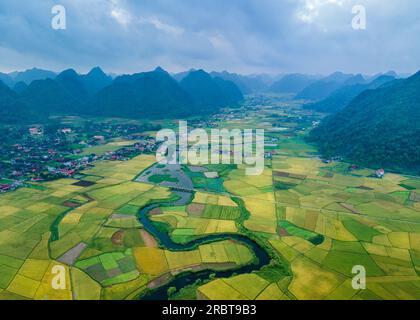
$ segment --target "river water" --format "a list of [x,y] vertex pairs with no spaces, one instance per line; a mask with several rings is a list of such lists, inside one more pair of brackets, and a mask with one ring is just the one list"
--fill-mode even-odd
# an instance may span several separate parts
[[188,272],[182,273],[176,276],[167,283],[155,289],[150,290],[144,295],[139,298],[143,300],[168,300],[167,289],[174,286],[178,290],[186,286],[193,284],[198,280],[207,280],[213,274],[218,278],[225,278],[240,274],[250,273],[259,269],[270,263],[270,257],[262,247],[254,241],[242,235],[234,234],[221,234],[205,236],[185,244],[181,244],[173,242],[169,235],[165,232],[159,230],[152,222],[149,217],[149,212],[156,208],[166,206],[181,206],[190,203],[193,193],[186,191],[179,191],[175,190],[174,193],[179,197],[176,201],[155,203],[142,208],[139,213],[139,218],[145,229],[165,248],[172,251],[188,251],[196,249],[199,245],[206,244],[218,241],[228,240],[232,240],[245,245],[252,251],[256,257],[254,262],[238,268],[224,271],[204,270],[196,272]]

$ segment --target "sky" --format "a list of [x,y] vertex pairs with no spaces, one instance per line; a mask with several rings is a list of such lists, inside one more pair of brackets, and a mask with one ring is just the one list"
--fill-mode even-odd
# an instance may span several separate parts
[[[420,1],[416,0],[57,0],[0,0],[0,71],[7,72],[35,67],[58,71],[71,68],[83,73],[98,65],[108,72],[119,73],[134,73],[153,69],[158,65],[171,72],[185,71],[192,68],[219,71],[225,70],[244,74],[267,73],[275,74],[295,72],[317,74],[327,74],[337,71],[370,74],[392,70],[403,73],[412,73],[420,69]],[[54,5],[62,5],[66,10],[66,30],[54,30],[50,24],[54,16],[51,10]],[[366,10],[366,30],[356,30],[351,26],[355,14],[351,12],[355,5],[362,5]]]

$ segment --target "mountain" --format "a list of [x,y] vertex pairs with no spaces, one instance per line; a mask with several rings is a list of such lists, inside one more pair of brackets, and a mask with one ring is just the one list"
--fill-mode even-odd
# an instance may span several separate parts
[[176,73],[172,75],[175,80],[179,82],[181,81],[191,72],[198,71],[194,69],[190,69],[189,71],[185,71],[177,73]]
[[84,87],[80,77],[73,69],[69,69],[60,73],[54,80],[49,78],[44,80],[35,80],[25,89],[21,93],[21,99],[34,111],[44,115],[55,114],[65,114],[78,115],[88,96],[86,89]]
[[28,85],[25,83],[21,81],[19,82],[18,82],[13,86],[13,90],[19,94],[21,94],[23,91],[27,89]]
[[325,98],[344,85],[351,84],[355,84],[359,81],[365,82],[361,75],[356,76],[345,74],[340,72],[336,72],[308,86],[301,91],[296,95],[295,99],[299,99],[317,101]]
[[236,106],[243,98],[242,93],[234,83],[218,77],[213,78],[202,70],[191,72],[179,83],[160,67],[151,72],[120,76],[113,80],[98,67],[95,67],[87,75],[79,75],[74,69],[69,69],[62,72],[53,79],[36,80],[27,85],[22,80],[14,86],[15,92],[9,89],[7,105],[12,105],[12,100],[27,107],[34,112],[45,117],[54,114],[106,116],[134,118],[171,118],[184,116],[192,114],[204,114],[217,112],[221,107]]
[[13,79],[7,74],[3,73],[0,72],[0,81],[4,83],[3,84],[7,85],[8,87],[12,87],[14,83]]
[[82,77],[73,69],[69,69],[60,73],[55,79],[56,82],[60,84],[64,87],[72,94],[76,95],[79,99],[85,98],[88,94],[83,82]]
[[64,85],[52,79],[48,79],[44,80],[37,80],[32,82],[21,94],[21,98],[29,107],[33,111],[46,116],[50,114],[69,114],[73,115],[78,114],[80,107],[80,103]]
[[390,76],[381,76],[370,83],[366,84],[357,84],[344,86],[334,91],[331,95],[324,99],[318,102],[309,104],[305,106],[305,108],[325,113],[333,113],[338,111],[342,109],[347,105],[357,96],[362,92],[369,89],[375,89],[383,85],[388,82],[395,80],[395,78]]
[[24,103],[20,101],[17,93],[12,90],[0,80],[0,123],[10,123],[12,124],[26,122],[31,119],[32,120],[36,118],[28,112],[28,110],[24,104]]
[[373,81],[382,76],[388,76],[392,77],[396,79],[407,78],[413,75],[413,74],[402,73],[398,73],[392,70],[389,71],[384,73],[379,73],[372,76],[366,76],[365,74],[365,78],[369,80],[369,81]]
[[180,85],[191,98],[195,106],[195,113],[212,113],[223,107],[234,106],[240,102],[243,98],[242,94],[235,84],[233,82],[224,80],[221,78],[217,78],[213,79],[210,74],[202,70],[198,70],[189,73],[180,83]]
[[397,78],[401,78],[402,77],[395,72],[396,71],[391,70],[385,73],[380,73],[374,76],[374,79],[376,79],[382,76],[390,76],[397,79]]
[[265,86],[270,87],[273,83],[282,79],[285,75],[286,74],[274,74],[276,75],[270,74],[251,74],[253,75],[248,75],[247,77],[258,80],[259,81],[265,84]]
[[93,96],[96,91],[101,89],[113,81],[98,68],[94,68],[86,75],[79,75],[74,69],[69,69],[62,72],[53,79],[37,80],[33,81],[28,87],[21,90],[21,98],[23,102],[35,111],[45,115],[54,114],[65,114],[78,115],[85,112],[84,108],[89,98]]
[[170,118],[188,115],[193,108],[193,103],[190,97],[170,75],[159,67],[155,71],[117,77],[112,84],[99,91],[88,103],[85,109],[86,113],[92,115],[134,118]]
[[323,80],[327,82],[334,82],[343,83],[354,77],[355,76],[351,74],[347,74],[340,72],[335,72],[330,75],[320,80]]
[[[261,75],[251,75],[247,76],[234,73],[231,73],[227,71],[217,72],[214,71],[209,73],[212,78],[220,78],[224,80],[233,82],[241,92],[243,94],[249,94],[264,91],[269,87],[266,82]],[[195,72],[199,70],[191,69],[191,70],[174,74],[173,76],[179,83],[185,78],[192,72]]]
[[210,75],[214,78],[218,77],[223,79],[229,81],[233,82],[240,90],[244,94],[248,94],[255,93],[267,90],[268,86],[259,76],[247,76],[241,75],[234,73],[230,73],[226,71],[221,72],[211,72]]
[[362,84],[366,84],[367,80],[360,74],[358,74],[346,80],[343,84],[343,86],[348,86]]
[[317,79],[317,77],[300,74],[290,74],[286,75],[279,80],[275,82],[270,86],[269,91],[276,93],[298,93],[306,87],[314,83]]
[[111,77],[106,75],[101,68],[97,67],[94,67],[88,74],[81,76],[81,82],[83,85],[86,91],[89,95],[93,95],[107,86],[111,84],[113,80],[112,79]]
[[333,92],[342,86],[342,84],[337,82],[325,81],[319,81],[317,82],[312,84],[305,88],[295,96],[295,99],[300,100],[309,100],[314,101],[326,98],[327,97]]
[[57,76],[56,73],[55,73],[51,71],[34,68],[28,70],[20,72],[14,72],[12,75],[15,83],[19,82],[23,82],[27,84],[28,85],[32,82],[36,80],[42,80],[49,79],[47,78],[53,79]]
[[213,78],[213,80],[217,85],[218,86],[225,101],[222,105],[223,106],[234,106],[244,99],[243,95],[241,91],[236,84],[232,81],[226,80],[219,77],[217,77]]
[[420,174],[420,71],[411,77],[390,82],[376,89],[364,91],[350,102],[344,109],[326,119],[310,133],[309,140],[317,143],[322,153],[327,157],[338,155],[356,163],[375,168],[383,167],[393,170]]

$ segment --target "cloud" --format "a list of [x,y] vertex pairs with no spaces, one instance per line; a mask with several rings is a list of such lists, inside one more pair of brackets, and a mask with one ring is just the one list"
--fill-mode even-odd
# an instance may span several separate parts
[[297,17],[302,21],[306,23],[313,23],[315,19],[319,18],[322,10],[329,6],[338,6],[340,7],[351,2],[348,0],[301,0],[302,4],[301,8],[297,10]]
[[178,36],[184,33],[184,29],[183,29],[179,27],[164,23],[159,18],[153,17],[149,17],[151,18],[147,18],[140,20],[146,23],[150,23],[151,24],[157,29],[172,35]]
[[131,21],[131,17],[130,14],[123,10],[119,9],[112,9],[111,12],[111,16],[120,24],[126,27],[130,22]]
[[[67,11],[67,30],[52,30],[51,25],[51,7],[58,2],[52,0],[34,1],[1,0],[0,5],[0,29],[5,31],[0,38],[0,68],[4,70],[23,69],[35,66],[60,70],[71,66],[83,72],[98,64],[110,72],[127,73],[153,69],[157,64],[174,72],[192,68],[204,68],[210,70],[228,70],[245,73],[268,72],[272,73],[289,72],[327,73],[337,70],[372,73],[392,69],[404,72],[414,72],[418,67],[420,22],[417,13],[420,9],[420,2],[415,0],[235,0],[135,0],[61,0]],[[368,28],[364,31],[354,31],[351,26],[353,16],[351,9],[354,4],[364,4],[367,10]]]
[[122,7],[121,2],[118,0],[111,0],[110,2],[111,4],[110,13],[113,18],[121,25],[125,27],[131,22],[132,18],[130,13]]

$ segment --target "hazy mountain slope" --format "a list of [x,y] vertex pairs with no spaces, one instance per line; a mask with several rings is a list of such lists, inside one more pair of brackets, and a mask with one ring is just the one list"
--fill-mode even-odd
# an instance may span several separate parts
[[22,88],[21,93],[21,99],[29,108],[35,112],[46,115],[55,114],[64,114],[77,115],[85,112],[84,107],[89,98],[98,88],[102,88],[105,85],[111,83],[104,80],[108,76],[103,77],[102,72],[94,69],[87,75],[81,76],[74,69],[69,69],[62,72],[53,79],[37,80],[33,81],[27,88]]
[[54,79],[57,75],[57,74],[51,71],[34,68],[20,72],[14,72],[13,75],[13,79],[15,83],[20,82],[22,81],[28,85],[32,82],[36,80]]
[[329,113],[333,113],[338,111],[342,109],[347,105],[358,95],[365,90],[371,89],[375,89],[379,87],[388,82],[395,80],[395,78],[388,76],[381,76],[370,83],[366,84],[358,84],[345,86],[340,88],[335,91],[328,97],[318,102],[309,104],[304,107],[307,109],[311,109],[320,112]]
[[1,81],[0,82],[0,123],[19,123],[26,122],[30,119],[36,119],[28,110],[22,101],[20,101],[17,93],[12,90]]
[[273,83],[270,87],[269,91],[276,93],[297,93],[301,91],[308,86],[312,84],[317,80],[314,76],[310,76],[301,74],[290,74],[286,75],[279,80]]
[[173,74],[172,76],[176,81],[180,82],[187,76],[189,76],[187,75],[191,72],[197,71],[194,69],[190,69],[189,71],[185,71]]
[[180,85],[191,98],[195,106],[195,113],[211,113],[215,112],[222,107],[234,106],[241,101],[243,97],[236,85],[233,82],[224,80],[220,78],[213,79],[209,74],[202,70],[191,72],[180,82]]
[[408,79],[394,81],[374,90],[366,90],[352,100],[350,104],[341,111],[325,119],[320,126],[311,132],[309,140],[314,141],[318,144],[322,153],[327,156],[339,155],[358,163],[374,167],[384,167],[396,170],[404,170],[420,174],[420,71]]
[[213,80],[218,86],[221,91],[223,97],[224,97],[225,101],[224,105],[227,106],[234,106],[238,104],[238,102],[242,101],[243,99],[243,95],[241,91],[236,84],[232,81],[226,80],[219,77],[215,77]]
[[13,86],[13,90],[19,94],[21,94],[23,91],[27,89],[28,85],[25,83],[21,81],[19,82],[18,82]]
[[60,73],[54,80],[63,87],[67,91],[72,95],[73,99],[81,103],[86,100],[89,95],[82,78],[76,71],[72,69],[68,69]]
[[14,85],[14,81],[8,74],[2,73],[0,71],[0,80],[1,82],[9,87],[12,87]]
[[85,75],[79,75],[73,68],[61,72],[55,79],[35,80],[28,87],[21,81],[16,86],[16,91],[21,94],[17,97],[21,103],[26,105],[34,112],[45,116],[55,114],[105,116],[135,118],[170,118],[196,114],[214,113],[222,107],[235,106],[243,99],[242,93],[234,83],[220,78],[213,78],[203,71],[192,72],[182,81],[184,88],[164,70],[160,68],[150,72],[121,76],[112,81],[98,66]]
[[308,86],[301,91],[296,95],[295,99],[300,99],[316,101],[326,98],[336,90],[343,86],[350,84],[355,84],[359,82],[365,80],[360,75],[356,76],[345,74],[340,72],[336,72]]
[[44,80],[37,80],[32,82],[21,94],[21,100],[27,104],[30,109],[34,112],[45,115],[54,114],[69,114],[74,115],[79,113],[81,101],[77,97],[73,96],[72,92],[66,88],[63,84],[51,79]]
[[362,84],[366,84],[368,81],[360,74],[358,74],[346,80],[343,84],[343,86],[348,86]]
[[88,74],[80,76],[81,80],[82,83],[86,91],[89,95],[93,95],[104,88],[112,83],[112,78],[104,73],[102,69],[98,67],[94,67]]
[[241,75],[234,73],[230,73],[226,71],[221,72],[210,72],[211,76],[215,78],[218,77],[228,81],[232,81],[240,90],[244,94],[248,94],[255,93],[267,90],[268,85],[257,76],[247,76]]
[[109,116],[133,118],[168,118],[186,115],[190,113],[192,109],[192,100],[188,95],[168,73],[160,69],[155,70],[155,71],[123,76],[116,78],[112,84],[99,91],[89,102],[85,108],[85,112],[92,115]]

